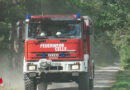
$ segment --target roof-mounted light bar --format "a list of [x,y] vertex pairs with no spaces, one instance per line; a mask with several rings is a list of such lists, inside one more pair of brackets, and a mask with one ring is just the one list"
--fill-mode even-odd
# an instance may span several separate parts
[[80,14],[76,14],[76,17],[77,19],[81,17],[81,15]]
[[49,18],[74,18],[78,19],[82,17],[81,16],[80,14],[70,15],[66,16],[68,15],[51,15],[39,16],[32,16],[29,14],[27,14],[26,17],[26,19],[36,19]]
[[26,17],[26,19],[31,19],[31,15],[27,14]]
[[77,19],[81,18],[81,15],[80,14],[76,14],[72,16],[75,16],[73,17]]

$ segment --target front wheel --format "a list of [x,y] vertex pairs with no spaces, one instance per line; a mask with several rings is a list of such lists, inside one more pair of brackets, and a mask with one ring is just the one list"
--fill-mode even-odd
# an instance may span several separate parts
[[36,90],[36,82],[35,78],[30,78],[29,75],[25,75],[24,78],[25,86],[25,90]]
[[87,72],[83,73],[82,73],[79,78],[79,89],[77,90],[89,90],[89,73]]
[[91,79],[90,78],[89,83],[90,90],[92,90],[94,86],[94,81],[95,80]]

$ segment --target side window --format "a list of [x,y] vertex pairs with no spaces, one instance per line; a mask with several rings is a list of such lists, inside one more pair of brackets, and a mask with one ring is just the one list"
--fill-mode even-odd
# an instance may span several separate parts
[[92,25],[91,25],[87,27],[87,32],[90,36],[92,33]]

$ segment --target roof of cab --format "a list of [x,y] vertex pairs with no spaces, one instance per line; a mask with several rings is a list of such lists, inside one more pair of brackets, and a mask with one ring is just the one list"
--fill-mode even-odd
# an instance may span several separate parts
[[41,19],[54,18],[76,18],[76,16],[74,15],[45,15],[43,16],[32,16],[29,18],[34,19]]

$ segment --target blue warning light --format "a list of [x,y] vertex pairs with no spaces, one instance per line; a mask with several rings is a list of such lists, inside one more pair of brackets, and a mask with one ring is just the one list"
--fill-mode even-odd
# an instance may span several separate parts
[[42,57],[46,57],[46,54],[42,54]]
[[80,14],[76,14],[76,18],[80,18],[82,16]]
[[26,17],[26,19],[30,19],[31,17],[31,15],[27,14]]
[[63,57],[66,55],[63,53],[60,55]]

